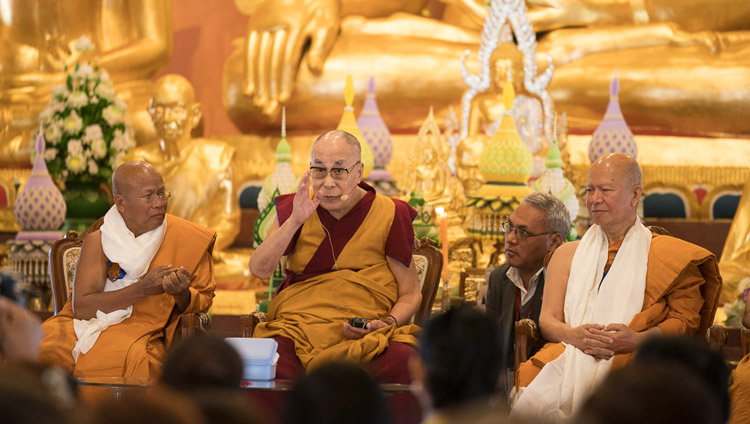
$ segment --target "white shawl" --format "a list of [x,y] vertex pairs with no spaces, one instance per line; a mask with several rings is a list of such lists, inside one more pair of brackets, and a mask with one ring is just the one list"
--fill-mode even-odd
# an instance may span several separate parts
[[[576,249],[572,262],[564,303],[565,322],[574,327],[589,323],[607,325],[613,323],[623,323],[627,325],[642,308],[645,289],[648,254],[652,237],[651,233],[637,218],[635,223],[627,233],[611,267],[602,281],[604,267],[608,257],[608,240],[602,228],[595,224],[588,230]],[[546,365],[528,387],[521,391],[513,407],[513,416],[533,416],[556,422],[562,422],[569,418],[588,397],[594,388],[607,375],[613,360],[598,360],[571,345],[565,345],[565,350],[561,356]]]
[[[105,255],[113,263],[117,263],[126,273],[123,278],[112,281],[107,278],[104,288],[104,292],[115,291],[126,287],[136,282],[145,275],[153,258],[161,246],[166,232],[166,219],[155,229],[141,235],[136,238],[126,225],[115,205],[105,215],[103,224],[100,230],[102,247]],[[92,348],[98,338],[100,333],[110,326],[117,324],[130,317],[133,308],[131,304],[127,308],[106,313],[98,310],[95,317],[87,320],[74,319],[74,329],[77,341],[72,353],[75,362],[81,353],[85,354]]]

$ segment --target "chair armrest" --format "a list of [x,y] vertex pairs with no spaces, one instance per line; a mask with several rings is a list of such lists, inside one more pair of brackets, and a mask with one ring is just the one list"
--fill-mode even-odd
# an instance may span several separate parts
[[264,322],[268,319],[266,313],[258,311],[255,311],[250,314],[242,315],[241,314],[240,318],[242,329],[242,337],[252,337],[254,330],[255,326],[260,322]]
[[726,328],[718,325],[713,325],[707,329],[706,337],[710,348],[718,352],[722,352],[723,347],[726,345],[727,338],[728,336],[728,332]]
[[183,339],[187,338],[193,335],[197,332],[206,332],[210,326],[210,319],[207,314],[201,312],[196,313],[185,313],[180,316],[180,325],[181,335]]
[[514,369],[517,370],[520,364],[528,359],[528,348],[529,344],[540,340],[540,335],[538,327],[534,321],[527,318],[525,318],[515,322],[515,336],[514,359]]

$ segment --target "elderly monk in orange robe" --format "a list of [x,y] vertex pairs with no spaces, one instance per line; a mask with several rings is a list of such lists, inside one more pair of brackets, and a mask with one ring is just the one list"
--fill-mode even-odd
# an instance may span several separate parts
[[[409,383],[407,360],[416,344],[415,333],[419,328],[408,323],[420,305],[421,297],[415,267],[411,265],[414,235],[411,223],[417,212],[404,202],[376,194],[372,187],[363,182],[360,144],[354,136],[342,131],[329,131],[313,143],[310,169],[303,175],[296,193],[276,197],[277,218],[266,239],[253,254],[249,263],[251,272],[263,279],[271,275],[282,256],[286,257],[286,277],[269,306],[267,322],[260,323],[254,331],[253,337],[274,337],[279,343],[280,360],[276,375],[280,378],[293,378],[325,361],[343,359],[370,363],[372,372],[384,382]],[[353,327],[347,321],[355,316],[370,320],[364,328]],[[311,178],[314,196],[308,195]]]
[[39,359],[60,365],[77,377],[152,377],[158,374],[167,349],[172,342],[180,315],[186,312],[206,311],[211,304],[215,285],[211,254],[216,236],[215,232],[166,213],[170,192],[166,191],[161,174],[147,162],[133,161],[121,164],[113,173],[113,189],[115,204],[105,216],[103,226],[86,237],[77,263],[72,298],[60,313],[43,323],[44,335]]
[[586,203],[594,224],[580,241],[562,245],[556,251],[549,265],[539,325],[545,338],[551,342],[518,369],[519,394],[513,406],[512,416],[530,416],[560,423],[571,416],[612,367],[622,366],[647,337],[661,335],[695,334],[703,320],[712,321],[721,283],[715,256],[705,249],[672,237],[652,234],[637,218],[636,208],[642,193],[640,168],[635,160],[623,154],[611,154],[601,158],[592,165],[588,176]]

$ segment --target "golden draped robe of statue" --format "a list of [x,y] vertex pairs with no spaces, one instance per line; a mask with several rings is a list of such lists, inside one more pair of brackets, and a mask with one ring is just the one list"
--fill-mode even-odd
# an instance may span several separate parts
[[[460,73],[460,58],[467,48],[477,52],[482,22],[487,13],[484,0],[446,0],[437,20],[416,15],[429,2],[409,0],[383,0],[375,3],[361,0],[235,0],[240,11],[250,15],[246,38],[225,64],[223,90],[230,118],[245,132],[256,133],[277,128],[279,106],[286,105],[291,131],[334,127],[337,121],[339,96],[345,76],[350,73],[357,79],[373,75],[378,83],[378,99],[381,112],[392,132],[418,129],[423,110],[433,105],[438,116],[446,116],[449,105],[457,109],[465,86]],[[535,31],[541,34],[537,50],[540,66],[547,67],[546,53],[552,54],[556,74],[548,89],[558,108],[566,111],[571,128],[594,130],[608,101],[608,86],[611,73],[616,66],[622,87],[621,105],[632,131],[696,135],[745,135],[750,133],[750,121],[741,117],[750,99],[750,21],[750,2],[743,0],[662,0],[638,1],[608,0],[527,0],[528,15]],[[468,59],[470,71],[475,72],[476,56]],[[292,8],[300,13],[285,13]],[[309,39],[309,49],[302,48]],[[364,83],[357,88],[364,93]]]

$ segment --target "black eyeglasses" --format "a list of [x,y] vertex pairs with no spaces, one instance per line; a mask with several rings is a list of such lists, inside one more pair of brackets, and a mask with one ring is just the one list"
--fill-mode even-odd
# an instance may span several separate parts
[[540,233],[536,234],[532,234],[522,229],[516,228],[511,222],[508,221],[501,223],[501,227],[504,233],[508,234],[514,231],[516,239],[522,242],[529,238],[543,235],[554,234],[549,232]]
[[355,164],[348,168],[336,167],[329,169],[323,167],[311,166],[309,168],[311,172],[310,174],[313,179],[321,180],[326,178],[329,173],[334,180],[344,180],[348,178],[349,174],[354,167],[360,163],[358,160]]

